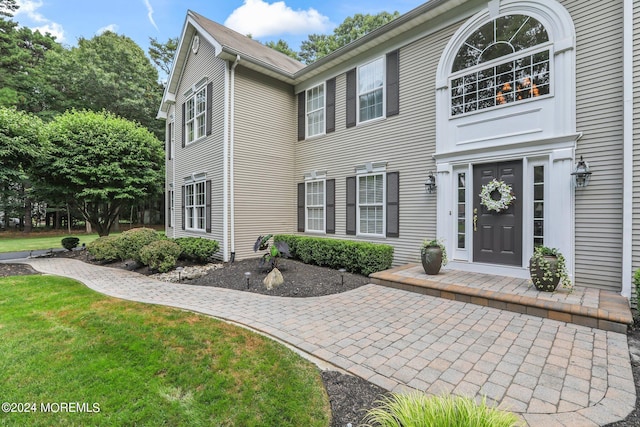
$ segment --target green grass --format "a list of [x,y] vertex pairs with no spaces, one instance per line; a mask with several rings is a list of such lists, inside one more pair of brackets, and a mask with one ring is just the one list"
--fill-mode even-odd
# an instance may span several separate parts
[[62,248],[61,240],[66,237],[78,237],[80,240],[79,247],[84,243],[87,244],[95,240],[99,237],[97,233],[90,234],[80,233],[76,234],[54,233],[47,233],[44,235],[41,233],[34,233],[30,235],[25,235],[19,232],[2,232],[0,235],[0,253],[36,250],[58,248]]
[[[37,413],[0,413],[0,425],[17,426],[85,425],[106,426],[136,425],[145,426],[328,426],[330,420],[328,400],[317,368],[281,345],[254,333],[205,316],[170,308],[127,302],[103,296],[70,279],[46,276],[0,278],[0,402],[36,403]],[[42,404],[58,405],[64,402],[77,402],[93,409],[96,403],[99,407],[98,413],[41,413]]]
[[465,397],[449,395],[435,396],[430,397],[420,391],[407,394],[394,394],[381,400],[378,406],[370,410],[365,418],[366,426],[374,425],[381,427],[500,427],[510,427],[517,426],[522,424],[516,415],[487,405],[485,400],[478,404],[474,399]]

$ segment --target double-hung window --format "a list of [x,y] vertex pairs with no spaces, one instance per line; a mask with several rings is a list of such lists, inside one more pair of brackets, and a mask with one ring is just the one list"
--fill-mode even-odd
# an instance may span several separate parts
[[381,117],[383,117],[384,113],[385,73],[385,58],[381,57],[373,61],[363,65],[358,68],[358,121],[363,122]]
[[185,221],[186,229],[190,230],[205,231],[206,223],[205,215],[206,211],[206,191],[205,180],[191,183],[185,185]]
[[190,143],[206,135],[206,127],[207,95],[207,85],[198,90],[186,101],[185,110],[185,127],[186,143]]
[[319,180],[308,181],[305,183],[306,187],[306,231],[311,232],[325,232],[325,204],[326,206],[325,179]]
[[306,118],[307,138],[325,133],[325,86],[324,83],[306,90]]
[[373,173],[371,174],[361,175],[357,177],[358,223],[358,234],[378,236],[385,236],[385,173]]

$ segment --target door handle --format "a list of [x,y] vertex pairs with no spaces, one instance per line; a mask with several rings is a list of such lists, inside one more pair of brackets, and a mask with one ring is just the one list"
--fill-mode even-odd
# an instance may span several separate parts
[[477,230],[477,222],[478,218],[477,213],[477,208],[474,208],[473,225],[474,232],[478,231]]

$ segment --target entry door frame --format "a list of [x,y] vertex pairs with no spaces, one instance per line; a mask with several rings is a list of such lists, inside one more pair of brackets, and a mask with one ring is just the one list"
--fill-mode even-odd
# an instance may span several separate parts
[[[545,245],[560,248],[567,259],[567,264],[573,276],[574,254],[573,236],[574,232],[573,217],[574,219],[572,188],[557,184],[571,174],[573,163],[572,150],[563,150],[527,153],[523,156],[478,156],[467,160],[460,159],[450,162],[437,162],[437,178],[438,182],[437,193],[438,210],[437,236],[444,239],[448,250],[450,262],[447,267],[456,270],[480,272],[514,277],[529,278],[528,261],[533,252],[533,196],[532,191],[534,166],[544,166],[545,182],[550,184],[545,186],[545,218],[549,219],[544,228]],[[477,164],[508,161],[511,160],[522,160],[523,172],[523,188],[520,202],[523,207],[522,241],[523,249],[521,266],[505,266],[473,262],[473,200],[475,195],[473,191],[473,167]],[[457,183],[459,173],[464,173],[466,178],[465,197],[465,239],[463,248],[458,247],[458,226],[456,214],[458,207]]]

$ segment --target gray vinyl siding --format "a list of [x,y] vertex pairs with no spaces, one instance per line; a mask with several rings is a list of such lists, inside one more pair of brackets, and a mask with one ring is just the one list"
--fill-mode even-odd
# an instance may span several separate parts
[[[223,161],[224,119],[224,89],[225,79],[224,75],[226,62],[215,57],[213,47],[206,42],[205,38],[201,37],[200,49],[197,54],[190,53],[176,94],[175,115],[176,134],[175,139],[175,210],[176,214],[175,229],[175,237],[182,237],[188,236],[209,238],[217,240],[221,244],[220,258],[222,254],[223,234]],[[182,136],[184,129],[182,125],[182,105],[187,98],[183,95],[190,87],[206,76],[213,83],[212,100],[212,114],[208,119],[212,120],[212,134],[185,146],[181,146]],[[211,233],[182,230],[182,187],[184,183],[184,178],[196,173],[206,172],[206,179],[212,181],[211,218]],[[171,180],[173,176],[168,173],[166,179]]]
[[640,2],[635,1],[634,4],[634,30],[633,34],[634,42],[633,88],[634,122],[633,136],[634,154],[634,162],[633,221],[633,252],[632,265],[634,271],[640,267]]
[[[393,245],[395,249],[394,263],[419,262],[419,246],[425,238],[436,238],[436,194],[426,194],[424,183],[428,171],[435,171],[435,163],[431,155],[435,152],[435,82],[436,70],[442,51],[455,30],[454,26],[400,48],[400,114],[346,128],[346,73],[338,75],[336,81],[336,132],[315,138],[310,138],[296,143],[295,182],[302,182],[304,173],[314,170],[327,172],[327,179],[336,179],[335,193],[336,233],[330,237],[379,242]],[[400,191],[400,213],[399,238],[369,238],[346,235],[346,178],[355,175],[354,167],[365,164],[365,162],[387,161],[387,172],[399,171]]]
[[577,84],[577,131],[583,134],[577,145],[577,158],[582,154],[589,163],[593,174],[589,187],[576,190],[575,205],[576,284],[621,291],[622,243],[623,117],[623,0],[600,2],[583,0],[563,2],[574,20],[577,36],[576,64]]
[[296,99],[292,87],[244,68],[241,64],[236,70],[235,93],[234,162],[235,210],[235,242],[236,260],[260,255],[253,252],[253,245],[259,235],[294,232],[296,228],[296,186],[294,178],[294,145],[296,141],[297,129]]

